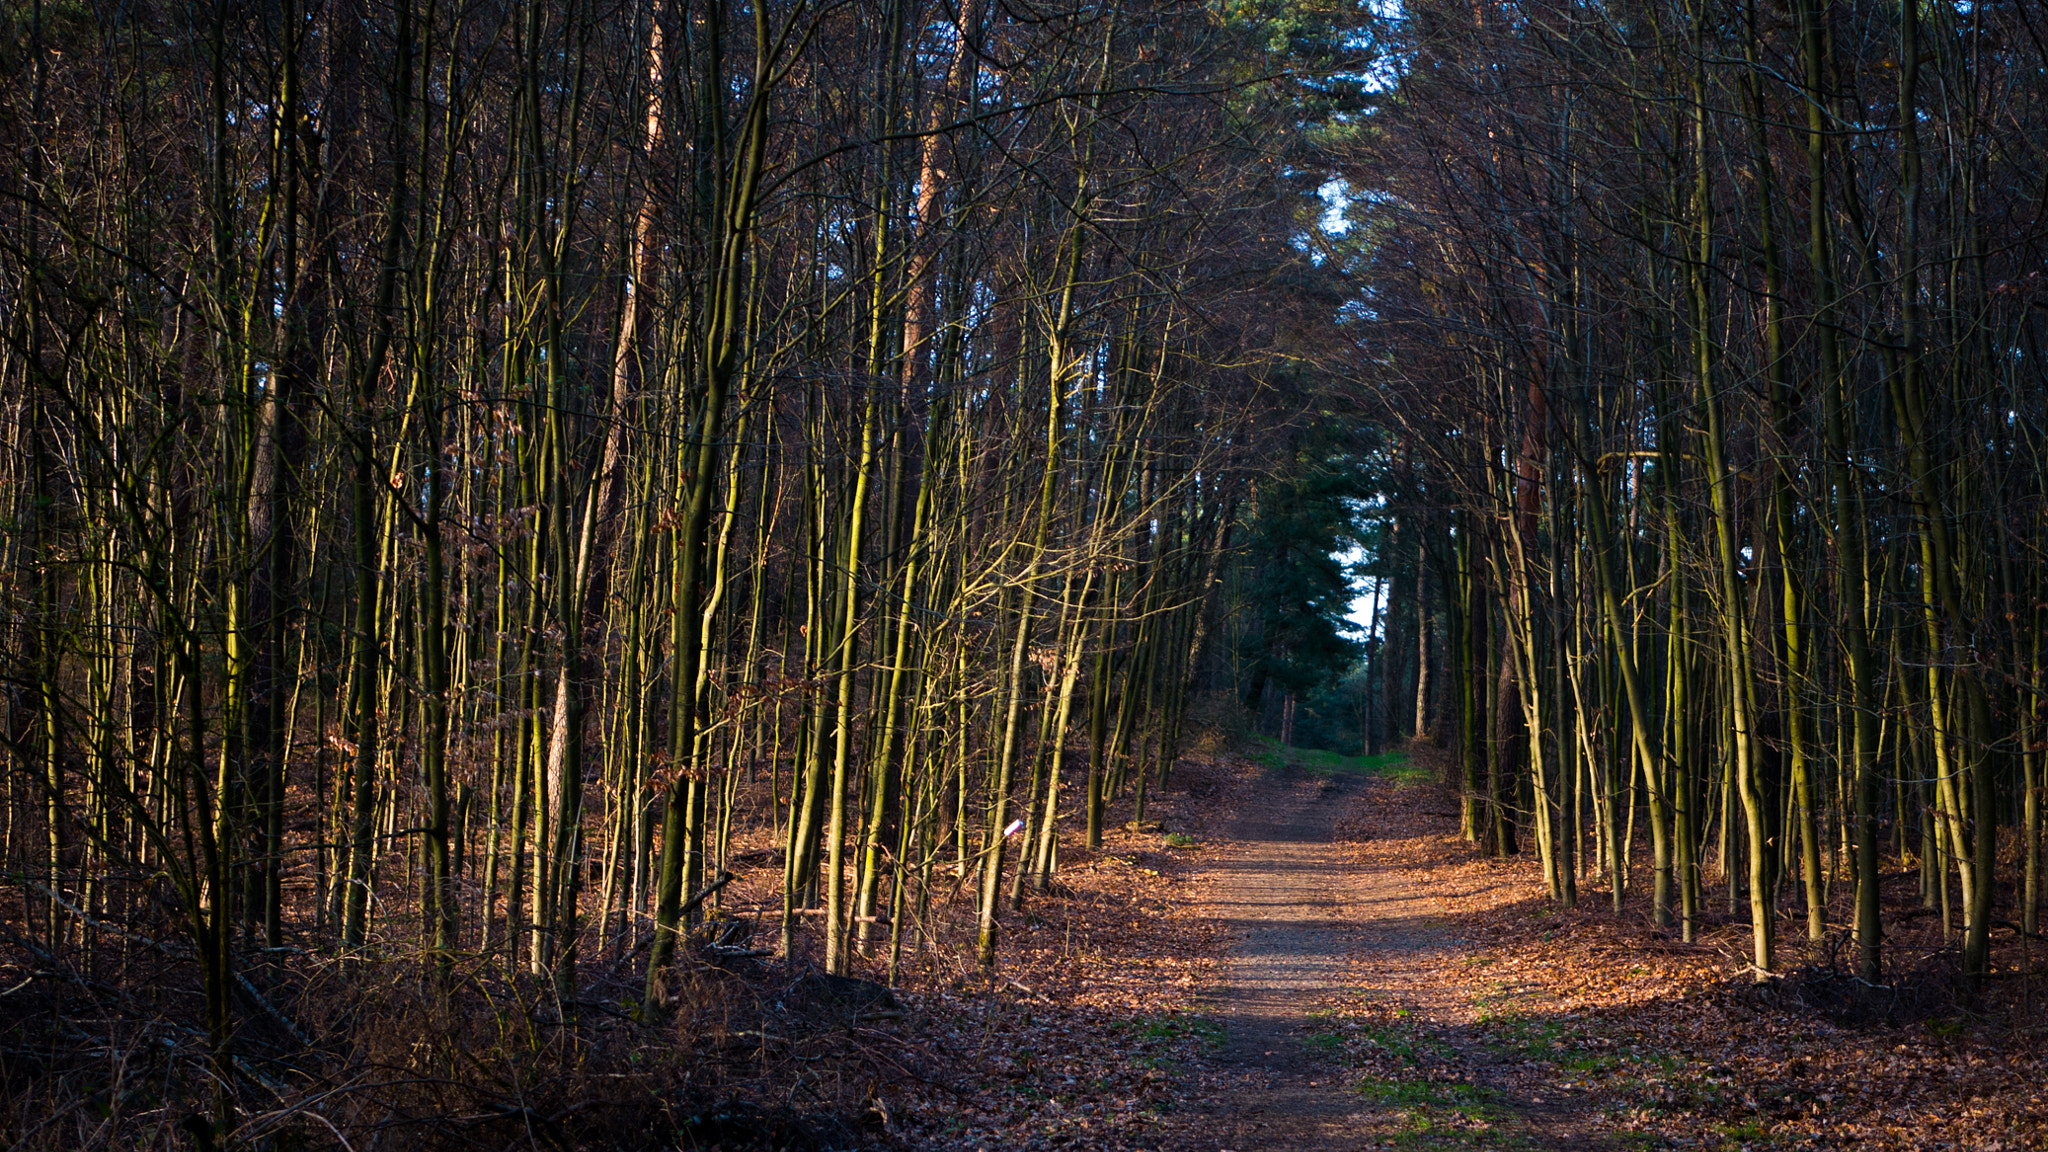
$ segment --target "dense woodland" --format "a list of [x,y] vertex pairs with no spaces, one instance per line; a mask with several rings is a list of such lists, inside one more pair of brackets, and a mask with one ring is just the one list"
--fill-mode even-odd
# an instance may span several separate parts
[[1990,978],[1990,935],[2040,932],[2044,491],[2044,158],[2048,12],[2035,5],[1748,4],[1637,8],[1560,5],[1410,9],[1398,95],[1372,116],[1373,137],[1342,170],[1354,181],[1363,379],[1400,442],[1392,500],[1413,527],[1419,595],[1438,605],[1451,678],[1433,722],[1461,748],[1468,831],[1504,852],[1533,840],[1554,897],[1570,902],[1591,873],[1621,906],[1636,827],[1646,828],[1654,914],[1687,936],[1712,886],[1751,920],[1756,973],[1776,971],[1774,910],[1797,908],[1812,939],[1847,929],[1865,982],[1887,978],[1879,883],[1887,869],[1918,868],[1920,895],[1956,940],[1967,981]]
[[[907,954],[949,949],[998,969],[1007,919],[1058,884],[1061,856],[1144,812],[1196,730],[1375,746],[1413,737],[1453,747],[1468,834],[1494,852],[1537,851],[1554,899],[1637,899],[1688,938],[1711,899],[1750,919],[1758,979],[1776,972],[1779,913],[1852,942],[1863,981],[1888,979],[1879,878],[1914,867],[1973,987],[1994,976],[1993,933],[2040,933],[2044,432],[2042,230],[2048,15],[2038,4],[1269,2],[926,0],[554,0],[524,4],[285,0],[158,7],[36,0],[6,7],[0,87],[0,437],[6,946],[29,979],[119,989],[149,970],[188,981],[214,1132],[231,1130],[252,1072],[237,1036],[296,1027],[265,991],[407,965],[425,982],[539,989],[530,1012],[578,1017],[580,975],[631,968],[639,991],[607,1010],[659,1020],[743,833],[771,836],[782,897],[762,936],[775,955],[892,980]],[[14,1055],[7,1090],[34,1099],[47,1064]],[[1369,623],[1349,626],[1350,567],[1375,592]],[[967,909],[968,931],[936,930],[933,908]]]

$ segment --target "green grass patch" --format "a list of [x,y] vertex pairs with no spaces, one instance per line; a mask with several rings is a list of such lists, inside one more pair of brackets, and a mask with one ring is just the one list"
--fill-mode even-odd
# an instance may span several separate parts
[[1262,737],[1254,737],[1255,742],[1272,746],[1257,748],[1251,752],[1251,759],[1265,767],[1269,772],[1278,773],[1285,771],[1288,762],[1286,756],[1275,741]]
[[1565,1027],[1560,1023],[1528,1017],[1510,1010],[1482,1014],[1479,1021],[1487,1030],[1490,1046],[1497,1050],[1534,1058],[1553,1056],[1564,1048]]
[[1323,1031],[1309,1034],[1303,1040],[1304,1047],[1325,1057],[1340,1057],[1344,1054],[1346,1037],[1340,1033]]
[[1424,1054],[1434,1055],[1440,1059],[1455,1057],[1455,1050],[1445,1043],[1432,1037],[1411,1035],[1389,1029],[1366,1027],[1358,1030],[1357,1036],[1364,1045],[1382,1052],[1412,1066],[1420,1066]]
[[1489,1106],[1493,1094],[1489,1090],[1469,1083],[1410,1080],[1399,1081],[1367,1078],[1356,1085],[1356,1091],[1369,1102],[1384,1107],[1405,1109],[1447,1111],[1473,1116],[1482,1115]]
[[1740,1122],[1720,1125],[1720,1135],[1727,1142],[1721,1146],[1727,1152],[1737,1152],[1741,1149],[1753,1146],[1758,1143],[1768,1141],[1769,1133],[1765,1125],[1753,1122]]
[[1195,842],[1193,837],[1185,833],[1170,833],[1165,836],[1162,842],[1166,847],[1177,848],[1190,848],[1194,846]]
[[1253,737],[1251,758],[1274,773],[1294,772],[1314,779],[1330,780],[1343,777],[1388,779],[1404,785],[1427,783],[1431,777],[1426,769],[1414,763],[1404,752],[1394,751],[1369,756],[1344,754],[1323,749],[1287,748],[1268,737]]
[[[1362,996],[1357,1004],[1310,1013],[1316,1029],[1306,1040],[1306,1047],[1355,1070],[1346,1078],[1347,1089],[1380,1115],[1372,1124],[1382,1146],[1418,1149],[1480,1148],[1503,1152],[1532,1152],[1545,1145],[1534,1137],[1499,1090],[1467,1081],[1464,1053],[1394,1004]],[[1561,1040],[1566,1026],[1518,1016],[1511,1021],[1537,1043],[1554,1044]]]
[[1355,1086],[1360,1095],[1369,1102],[1397,1114],[1402,1127],[1385,1142],[1388,1147],[1433,1151],[1448,1148],[1475,1148],[1506,1152],[1532,1152],[1548,1146],[1535,1140],[1512,1112],[1501,1104],[1495,1091],[1463,1082],[1370,1080]]
[[1621,1058],[1612,1055],[1586,1052],[1572,1049],[1561,1053],[1554,1062],[1561,1071],[1581,1076],[1610,1074],[1624,1064]]
[[1126,1027],[1137,1039],[1145,1041],[1170,1042],[1193,1039],[1208,1047],[1219,1045],[1225,1034],[1221,1025],[1205,1017],[1177,1014],[1135,1018]]
[[1939,1040],[1952,1040],[1968,1031],[1968,1024],[1958,1019],[1931,1019],[1926,1022],[1926,1029],[1931,1036]]
[[1683,1061],[1673,1055],[1627,1048],[1605,1051],[1585,1045],[1585,1038],[1559,1022],[1532,1018],[1511,1010],[1482,1013],[1479,1022],[1486,1031],[1488,1047],[1497,1053],[1553,1065],[1559,1072],[1581,1077],[1595,1075],[1611,1078],[1633,1066],[1645,1075],[1653,1071],[1668,1074],[1682,1067]]
[[1311,1013],[1311,1017],[1323,1026],[1306,1038],[1306,1046],[1348,1066],[1362,1066],[1379,1057],[1386,1057],[1412,1068],[1420,1068],[1428,1056],[1446,1060],[1456,1058],[1456,1050],[1433,1034],[1406,1021],[1407,1011],[1397,1009],[1393,1013],[1394,1023],[1374,1022],[1368,1017],[1348,1011],[1327,1009]]

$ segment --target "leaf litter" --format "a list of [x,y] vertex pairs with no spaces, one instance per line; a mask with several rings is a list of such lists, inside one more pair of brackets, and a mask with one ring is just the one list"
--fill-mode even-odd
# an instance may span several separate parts
[[[1434,783],[1378,778],[1329,796],[1340,809],[1328,860],[1424,906],[1397,950],[1362,930],[1343,959],[1347,976],[1300,999],[1304,1081],[1341,1098],[1356,1120],[1338,1147],[1775,1149],[1824,1147],[2005,1150],[2048,1148],[2047,1061],[2033,1004],[2041,981],[2020,941],[2006,940],[1995,958],[2006,977],[1967,1012],[1951,999],[1898,996],[1908,1010],[1856,1016],[1832,992],[1840,943],[1808,946],[1789,919],[1781,933],[1788,977],[1758,986],[1746,974],[1747,925],[1722,913],[1706,916],[1697,945],[1655,927],[1635,895],[1618,916],[1588,878],[1574,910],[1546,901],[1535,855],[1491,860],[1458,836],[1454,803]],[[926,925],[939,946],[907,951],[893,1011],[839,1033],[840,1076],[865,1076],[862,1146],[972,1152],[1017,1149],[1182,1150],[1312,1146],[1223,1139],[1217,1116],[1279,1102],[1267,1082],[1224,1059],[1225,1016],[1216,1008],[1232,945],[1229,923],[1206,910],[1225,831],[1270,775],[1270,765],[1224,754],[1182,761],[1169,788],[1153,794],[1146,825],[1107,829],[1101,851],[1064,846],[1058,886],[1004,915],[1001,961],[993,977],[962,958],[973,915],[964,896],[934,907]],[[1886,895],[1895,956],[1940,955],[1939,940],[1913,937],[1911,877]],[[1341,913],[1370,929],[1374,894],[1351,893]],[[880,979],[881,958],[856,958],[856,971]],[[821,1063],[832,1043],[804,1050]]]

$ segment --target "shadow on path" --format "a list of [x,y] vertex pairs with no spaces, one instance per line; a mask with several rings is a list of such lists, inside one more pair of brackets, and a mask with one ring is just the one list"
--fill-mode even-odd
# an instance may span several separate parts
[[[1474,990],[1460,942],[1433,910],[1437,892],[1400,869],[1361,866],[1333,835],[1349,798],[1360,789],[1394,785],[1378,781],[1349,781],[1343,786],[1271,773],[1254,788],[1223,838],[1208,845],[1200,912],[1224,923],[1230,943],[1219,986],[1208,1000],[1225,1036],[1181,1107],[1202,1117],[1167,1143],[1172,1152],[1318,1151],[1390,1147],[1588,1148],[1601,1144],[1540,1106],[1484,1086],[1494,1056],[1469,1036]],[[1427,1042],[1471,1078],[1432,1097],[1433,1086],[1373,1081],[1341,1066],[1332,1053],[1329,1021],[1318,1013],[1357,1005],[1361,996],[1392,1006],[1427,1034]],[[1418,1087],[1428,1099],[1448,1101],[1457,1132],[1437,1129],[1412,1097]]]

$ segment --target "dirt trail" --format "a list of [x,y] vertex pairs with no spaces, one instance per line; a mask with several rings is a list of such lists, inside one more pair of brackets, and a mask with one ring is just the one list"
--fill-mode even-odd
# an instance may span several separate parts
[[[1420,877],[1398,870],[1361,865],[1335,839],[1336,825],[1359,789],[1393,786],[1389,782],[1358,778],[1322,779],[1275,773],[1254,786],[1220,840],[1211,840],[1198,889],[1206,895],[1198,910],[1227,924],[1231,945],[1211,1011],[1224,1028],[1223,1040],[1187,1097],[1186,1108],[1203,1116],[1171,1145],[1177,1150],[1342,1150],[1384,1147],[1459,1145],[1571,1148],[1599,1147],[1582,1118],[1563,1114],[1544,1101],[1520,1097],[1492,1085],[1495,1056],[1469,1034],[1477,992],[1461,943],[1436,912],[1432,892]],[[1459,1132],[1431,1132],[1408,1104],[1361,1091],[1331,1051],[1326,1013],[1363,1000],[1397,1014],[1427,1035],[1428,1059],[1454,1070],[1463,1098],[1486,1103],[1447,1114]]]

